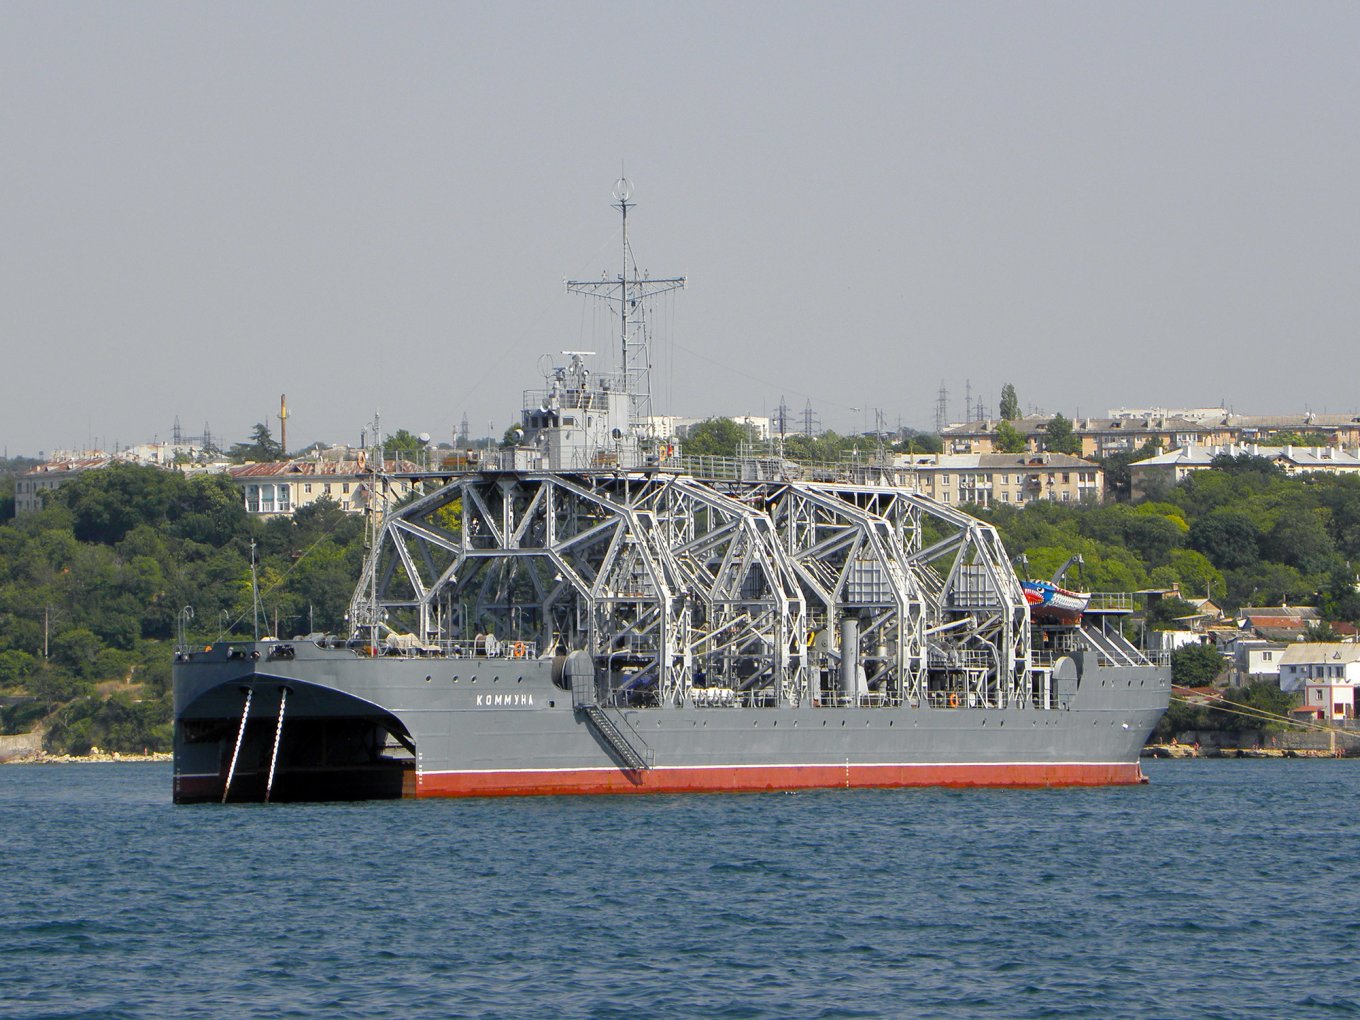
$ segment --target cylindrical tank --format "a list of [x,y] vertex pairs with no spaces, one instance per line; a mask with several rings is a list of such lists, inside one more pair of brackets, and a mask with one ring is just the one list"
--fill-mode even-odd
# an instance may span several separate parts
[[840,624],[841,637],[840,692],[848,699],[856,699],[858,685],[859,663],[859,619],[849,613],[842,617]]

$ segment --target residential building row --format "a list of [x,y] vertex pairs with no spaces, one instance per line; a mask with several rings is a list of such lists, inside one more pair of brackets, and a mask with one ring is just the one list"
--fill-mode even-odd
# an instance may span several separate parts
[[96,470],[117,462],[143,463],[188,473],[216,472],[226,474],[239,490],[246,511],[252,515],[269,516],[289,515],[326,497],[348,513],[361,513],[371,506],[403,500],[413,492],[422,468],[406,460],[388,460],[375,491],[372,472],[361,452],[333,450],[313,457],[239,465],[222,462],[209,463],[155,462],[99,453],[43,463],[18,476],[15,483],[15,516],[40,510],[45,495],[86,471]]
[[1104,472],[1097,464],[1073,456],[1053,453],[1003,454],[969,454],[897,455],[894,464],[902,481],[926,495],[946,504],[973,504],[984,507],[996,504],[1022,505],[1038,500],[1066,502],[1100,502],[1104,491]]
[[[1256,416],[1234,414],[1222,408],[1200,409],[1114,411],[1104,418],[1078,417],[1072,419],[1072,434],[1080,441],[1082,457],[1101,459],[1122,452],[1134,452],[1149,444],[1163,450],[1187,446],[1214,447],[1256,443],[1264,445],[1281,436],[1316,437],[1317,445],[1352,448],[1360,447],[1360,415],[1307,413],[1294,415]],[[994,453],[1000,419],[983,419],[949,425],[940,433],[946,453]],[[1023,437],[1029,450],[1041,451],[1053,414],[1033,414],[1006,423]]]
[[1262,446],[1258,444],[1236,444],[1205,446],[1190,444],[1133,463],[1129,466],[1132,492],[1135,497],[1145,496],[1152,487],[1173,486],[1195,472],[1211,468],[1216,457],[1260,456],[1290,475],[1309,473],[1348,474],[1360,472],[1360,448],[1282,446]]

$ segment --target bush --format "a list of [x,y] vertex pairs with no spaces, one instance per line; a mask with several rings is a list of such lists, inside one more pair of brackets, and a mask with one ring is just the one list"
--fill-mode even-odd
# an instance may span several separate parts
[[0,734],[12,735],[31,732],[47,713],[47,707],[35,698],[18,703],[8,708],[0,708]]
[[1224,670],[1226,663],[1222,656],[1211,646],[1200,644],[1190,644],[1177,649],[1171,654],[1172,680],[1173,684],[1185,687],[1201,687],[1210,685]]

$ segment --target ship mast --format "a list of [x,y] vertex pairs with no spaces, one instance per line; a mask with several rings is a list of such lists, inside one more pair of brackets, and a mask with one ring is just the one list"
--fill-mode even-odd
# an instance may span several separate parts
[[651,364],[646,323],[643,317],[645,300],[656,295],[685,288],[686,277],[658,278],[640,276],[631,253],[628,236],[628,211],[637,204],[630,202],[634,188],[629,180],[621,177],[613,188],[614,208],[620,210],[622,223],[622,269],[617,278],[594,281],[566,280],[566,291],[598,298],[618,305],[620,320],[620,345],[622,380],[629,395],[631,419],[635,424],[651,415]]

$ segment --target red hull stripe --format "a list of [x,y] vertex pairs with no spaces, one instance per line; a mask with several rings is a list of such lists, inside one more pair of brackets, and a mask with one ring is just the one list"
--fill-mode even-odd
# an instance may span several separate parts
[[1138,762],[1128,763],[1029,763],[807,766],[789,765],[737,767],[661,768],[635,772],[606,769],[520,771],[424,772],[416,777],[415,796],[428,797],[765,791],[826,788],[963,787],[1037,787],[1127,785],[1145,781]]

